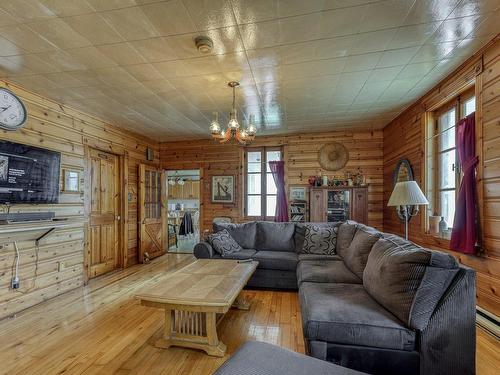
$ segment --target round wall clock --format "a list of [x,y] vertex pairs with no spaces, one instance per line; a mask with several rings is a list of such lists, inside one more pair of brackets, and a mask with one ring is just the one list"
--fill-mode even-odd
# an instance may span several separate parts
[[14,93],[9,90],[4,88],[0,88],[0,128],[11,131],[17,130],[23,126],[27,118],[27,114],[25,106],[22,102]]

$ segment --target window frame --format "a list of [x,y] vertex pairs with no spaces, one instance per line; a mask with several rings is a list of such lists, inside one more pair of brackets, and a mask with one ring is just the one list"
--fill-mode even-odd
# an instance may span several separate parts
[[[267,196],[277,196],[277,194],[268,194],[267,191],[267,168],[267,153],[271,151],[280,151],[280,160],[283,160],[283,147],[279,146],[264,146],[260,147],[246,147],[244,151],[244,217],[248,220],[260,220],[273,221],[276,216],[267,216]],[[260,173],[261,179],[261,194],[248,194],[248,178],[249,174],[259,174],[259,172],[248,172],[248,152],[261,152],[261,169]],[[249,195],[261,197],[261,216],[254,216],[248,215],[248,199]]]
[[[437,214],[442,217],[442,212],[441,208],[442,202],[440,197],[442,192],[451,191],[455,191],[455,203],[458,197],[460,185],[462,177],[462,172],[455,143],[454,147],[449,148],[439,151],[441,138],[440,135],[445,132],[439,130],[439,120],[442,115],[453,109],[455,110],[455,122],[453,128],[457,126],[459,121],[465,117],[465,105],[471,98],[475,97],[475,89],[474,86],[466,90],[459,95],[430,112],[432,124],[432,137],[426,137],[425,143],[432,139],[432,156],[431,165],[433,174],[432,179],[433,183],[432,188],[432,201],[433,203],[432,212],[428,212],[427,216]],[[455,171],[455,188],[441,188],[440,168],[441,156],[455,149],[454,173]],[[435,237],[449,239],[450,230],[445,237],[440,234],[431,234]],[[426,230],[429,234],[429,223],[427,219]],[[425,172],[429,173],[429,167],[428,165]],[[429,194],[429,186],[427,186],[427,194]],[[426,155],[426,160],[428,160],[429,155]],[[451,225],[448,229],[452,229]],[[451,127],[444,130],[451,129]]]

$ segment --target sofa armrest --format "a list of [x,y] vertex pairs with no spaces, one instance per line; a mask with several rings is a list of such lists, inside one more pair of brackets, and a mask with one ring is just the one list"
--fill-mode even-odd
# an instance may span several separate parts
[[459,271],[445,293],[432,315],[428,325],[421,333],[420,347],[421,357],[420,373],[432,375],[437,374],[475,374],[476,318],[476,302],[475,271],[462,265]]
[[194,250],[194,256],[198,259],[208,259],[213,257],[214,253],[214,251],[212,247],[208,242],[204,241],[199,243],[195,245]]

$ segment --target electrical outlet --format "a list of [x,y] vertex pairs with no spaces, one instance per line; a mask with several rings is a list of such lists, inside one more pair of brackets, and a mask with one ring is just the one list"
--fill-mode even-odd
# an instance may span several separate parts
[[14,289],[19,289],[20,285],[20,281],[18,277],[13,277],[11,280],[11,288]]
[[58,262],[58,270],[59,272],[63,271],[66,267],[66,264],[63,262]]

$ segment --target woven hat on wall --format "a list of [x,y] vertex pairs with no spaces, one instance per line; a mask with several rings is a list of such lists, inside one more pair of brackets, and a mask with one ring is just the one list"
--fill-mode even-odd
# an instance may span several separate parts
[[319,163],[324,170],[335,171],[342,169],[347,163],[349,159],[348,151],[344,145],[340,143],[336,142],[332,142],[324,145],[320,149],[318,155]]

